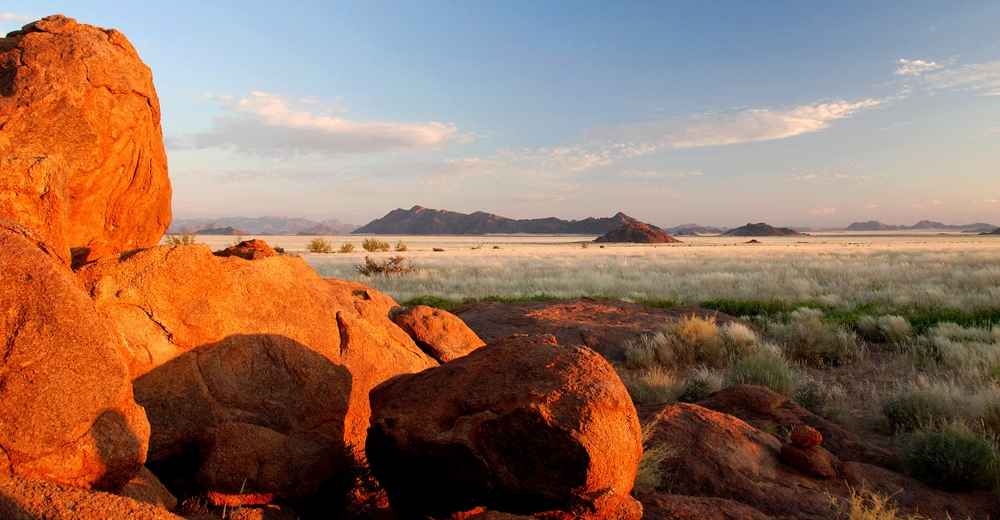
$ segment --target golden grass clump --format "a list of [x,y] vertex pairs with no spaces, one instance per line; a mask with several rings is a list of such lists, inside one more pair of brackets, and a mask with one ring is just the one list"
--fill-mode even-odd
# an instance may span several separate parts
[[649,446],[652,438],[659,426],[659,422],[655,420],[642,426],[642,433],[643,453],[640,459],[632,491],[633,495],[642,495],[656,491],[662,484],[664,473],[661,466],[664,461],[676,455],[676,449],[668,446],[658,445]]
[[837,512],[837,519],[842,520],[918,520],[924,518],[918,515],[901,515],[895,505],[891,503],[892,495],[887,496],[867,490],[862,487],[861,489],[849,488],[851,494],[845,498],[840,498],[828,495],[832,505]]

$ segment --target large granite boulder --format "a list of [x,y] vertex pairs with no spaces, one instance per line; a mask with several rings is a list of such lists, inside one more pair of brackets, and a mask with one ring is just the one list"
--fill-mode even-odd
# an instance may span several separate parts
[[171,192],[160,124],[160,110],[150,71],[121,32],[82,24],[58,14],[39,20],[0,40],[0,195],[0,215],[40,230],[52,243],[59,256],[78,265],[92,258],[157,244],[169,224]]
[[150,428],[142,408],[136,405],[127,368],[121,357],[121,337],[108,320],[98,312],[67,266],[56,257],[51,246],[37,232],[0,217],[0,390],[0,474],[42,479],[83,488],[115,490],[133,478],[144,464]]
[[175,515],[160,507],[134,499],[98,491],[86,490],[64,486],[39,480],[18,477],[0,476],[0,518],[7,520],[85,520],[108,519],[149,520],[184,520],[182,517]]
[[499,512],[522,514],[562,511],[551,518],[641,518],[641,506],[629,496],[642,450],[640,428],[630,397],[611,366],[597,353],[585,347],[558,345],[552,336],[518,337],[502,339],[436,368],[416,374],[398,376],[371,390],[372,416],[366,448],[371,469],[385,489],[394,512],[401,518],[445,517],[480,506]]
[[[358,283],[324,280],[297,255],[277,255],[248,260],[238,256],[216,257],[205,244],[158,247],[93,262],[76,271],[98,307],[122,331],[137,401],[146,408],[152,429],[149,452],[152,470],[172,482],[173,460],[200,465],[201,490],[223,493],[239,492],[236,475],[251,454],[267,452],[268,468],[285,456],[296,473],[281,481],[262,477],[248,480],[246,493],[272,493],[277,497],[298,498],[319,490],[325,480],[343,470],[351,447],[363,448],[370,415],[368,391],[388,378],[437,365],[388,316],[398,308],[391,298]],[[222,449],[222,439],[237,443],[238,453]],[[191,475],[198,466],[182,469]],[[265,434],[250,427],[269,429]]]
[[436,360],[443,363],[463,356],[481,347],[485,344],[461,319],[446,311],[422,305],[417,305],[400,312],[393,316],[393,321],[411,336],[420,348]]

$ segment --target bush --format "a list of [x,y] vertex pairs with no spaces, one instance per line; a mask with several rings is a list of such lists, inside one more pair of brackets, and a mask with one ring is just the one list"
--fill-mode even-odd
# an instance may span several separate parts
[[873,343],[882,342],[895,346],[903,346],[914,339],[914,329],[907,319],[901,316],[891,315],[875,317],[870,315],[863,315],[858,319],[856,327],[864,339]]
[[808,381],[798,387],[794,393],[793,400],[807,410],[817,415],[824,416],[829,402],[829,396],[822,386],[817,381]]
[[625,346],[625,352],[626,366],[631,369],[649,369],[656,365],[656,355],[654,350],[654,346],[649,336],[644,335],[636,340],[627,342]]
[[644,372],[640,376],[624,383],[627,390],[635,404],[644,404],[666,402],[673,402],[677,398],[678,390],[673,373],[665,371],[658,367]]
[[926,390],[914,390],[891,398],[883,403],[882,411],[894,430],[908,431],[940,424],[952,418],[951,408],[943,396]]
[[684,381],[683,391],[676,400],[686,403],[695,403],[704,400],[713,390],[713,384],[709,379],[702,377],[690,377]]
[[[837,512],[837,518],[845,520],[893,520],[902,519],[896,507],[889,503],[893,495],[887,496],[868,491],[863,488],[859,490],[849,487],[850,496],[845,499],[841,499],[828,494],[831,503]],[[908,516],[904,518],[916,520],[924,517],[919,516],[913,517]]]
[[639,462],[632,492],[636,495],[641,495],[653,492],[661,486],[664,476],[661,466],[663,462],[676,454],[676,449],[661,445],[653,446],[649,445],[658,425],[658,421],[654,420],[642,426],[642,436],[643,452]]
[[800,308],[790,314],[791,321],[788,324],[773,322],[768,325],[769,332],[784,345],[788,358],[794,361],[802,361],[821,368],[839,365],[849,358],[860,354],[860,348],[853,334],[837,325],[825,323],[821,320],[823,313],[814,309]]
[[353,243],[346,242],[341,245],[339,249],[339,253],[350,253],[354,251],[355,247]]
[[194,243],[196,238],[196,233],[188,233],[182,231],[180,236],[174,235],[166,235],[167,243],[171,245],[189,245]]
[[731,385],[740,384],[748,384],[765,386],[782,395],[789,395],[796,385],[798,378],[786,360],[776,356],[763,353],[758,353],[736,361],[732,366],[727,382]]
[[400,256],[391,257],[380,263],[366,255],[365,260],[365,264],[354,265],[354,269],[359,273],[366,276],[379,275],[402,275],[412,272],[416,267],[412,261]]
[[368,252],[384,252],[389,251],[391,247],[389,243],[381,241],[377,239],[373,238],[365,238],[362,244],[363,249]]
[[308,252],[313,253],[330,253],[334,250],[332,244],[323,237],[315,237],[307,246]]
[[908,444],[904,455],[907,472],[913,476],[933,486],[950,491],[978,488],[996,488],[1000,459],[995,441],[986,438],[958,424],[948,424],[934,428],[918,430]]
[[408,250],[408,248],[406,244],[402,243],[400,239],[395,246],[395,251],[400,252],[404,252]]
[[657,360],[662,366],[675,367],[700,363],[712,366],[723,366],[729,361],[722,334],[713,317],[704,318],[690,315],[661,327],[651,338]]

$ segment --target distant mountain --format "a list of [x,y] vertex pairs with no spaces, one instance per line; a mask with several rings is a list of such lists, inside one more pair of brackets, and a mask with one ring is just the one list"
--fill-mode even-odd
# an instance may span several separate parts
[[320,222],[302,218],[294,218],[275,216],[266,216],[257,218],[237,217],[232,217],[188,219],[175,219],[166,233],[175,234],[182,232],[205,234],[205,230],[227,227],[232,227],[242,231],[245,235],[294,235],[311,230],[322,229],[326,235],[338,235],[347,234],[360,226],[343,223],[336,219],[331,219]]
[[224,227],[218,226],[220,227],[213,227],[202,229],[197,232],[198,234],[207,235],[237,236],[243,235],[245,234],[242,230],[236,229],[230,226]]
[[849,231],[872,231],[895,230],[960,230],[974,232],[989,232],[997,226],[984,223],[978,223],[963,225],[947,225],[940,222],[926,220],[922,220],[912,226],[887,225],[873,220],[865,222],[857,222],[853,223],[844,230]]
[[629,222],[595,239],[595,242],[614,243],[679,243],[681,241],[669,235],[663,230],[657,227],[641,222]]
[[990,232],[983,232],[979,234],[983,235],[1000,235],[1000,227],[998,227],[998,228]]
[[730,230],[722,234],[724,236],[802,236],[804,234],[793,229],[785,227],[779,228],[763,223],[759,223],[753,224],[749,223],[744,226]]
[[683,224],[663,230],[668,234],[676,236],[692,236],[701,235],[720,234],[728,230],[728,228],[721,228],[710,226],[703,226],[693,223],[686,224]]
[[393,235],[472,235],[495,234],[549,234],[602,235],[627,223],[639,222],[621,212],[610,218],[589,218],[581,220],[564,220],[553,217],[537,219],[528,219],[516,220],[493,214],[482,212],[467,214],[415,206],[408,210],[398,209],[353,231],[352,234]]
[[892,230],[898,230],[903,228],[900,226],[884,224],[878,221],[871,220],[866,222],[855,222],[849,225],[845,230],[848,231],[869,231]]

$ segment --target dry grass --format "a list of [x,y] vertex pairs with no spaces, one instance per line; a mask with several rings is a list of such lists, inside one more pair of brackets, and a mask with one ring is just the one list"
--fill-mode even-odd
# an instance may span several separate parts
[[902,516],[892,502],[892,497],[869,491],[863,488],[859,489],[850,488],[850,495],[846,498],[840,498],[829,495],[832,504],[837,513],[838,520],[895,520],[900,519],[917,520],[925,517],[917,515],[908,515]]

